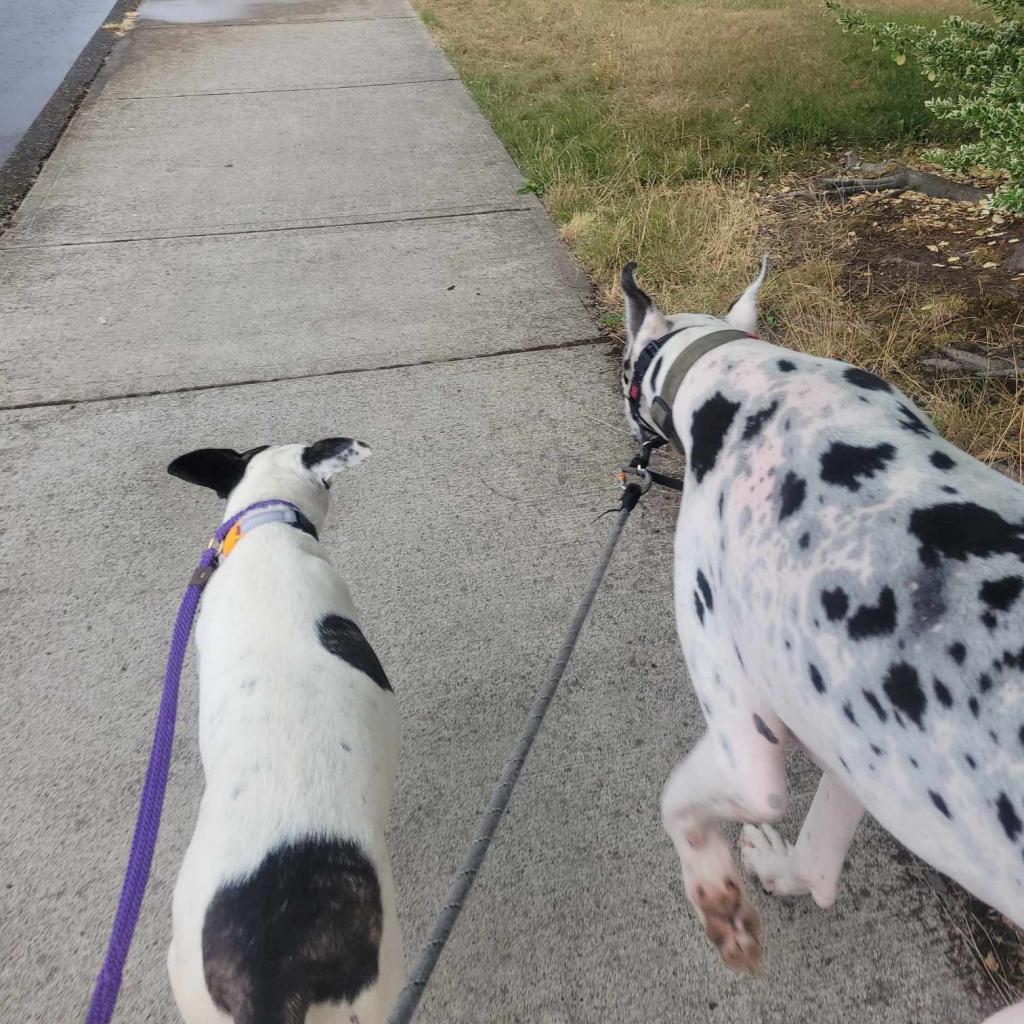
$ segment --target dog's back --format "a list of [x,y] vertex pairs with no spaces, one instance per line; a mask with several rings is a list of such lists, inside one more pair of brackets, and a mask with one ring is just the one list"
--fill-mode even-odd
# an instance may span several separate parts
[[200,678],[199,733],[206,785],[193,837],[183,863],[174,895],[174,936],[168,962],[176,999],[187,1024],[303,1024],[308,1020],[369,1024],[382,1022],[402,980],[401,942],[384,833],[397,765],[398,722],[396,701],[386,674],[358,626],[348,590],[313,538],[283,523],[269,523],[246,535],[214,574],[205,593],[196,632]]

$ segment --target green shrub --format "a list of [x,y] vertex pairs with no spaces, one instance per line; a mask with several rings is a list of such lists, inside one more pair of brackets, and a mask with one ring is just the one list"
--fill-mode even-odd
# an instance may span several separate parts
[[990,16],[984,21],[971,21],[959,16],[948,17],[939,29],[875,22],[833,0],[825,0],[826,8],[836,15],[844,30],[870,36],[876,49],[887,45],[899,65],[912,58],[923,74],[934,83],[940,95],[925,102],[937,118],[955,123],[975,137],[955,149],[931,151],[926,157],[955,172],[978,167],[1007,177],[994,194],[992,205],[1024,216],[1024,0],[975,0]]

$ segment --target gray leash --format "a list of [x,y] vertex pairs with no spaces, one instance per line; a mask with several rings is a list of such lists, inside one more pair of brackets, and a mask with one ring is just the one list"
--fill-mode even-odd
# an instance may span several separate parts
[[650,488],[652,477],[645,467],[624,471],[637,477],[639,481],[625,484],[618,518],[600,559],[592,574],[589,586],[576,612],[568,633],[541,689],[536,696],[514,752],[504,766],[479,825],[478,830],[460,869],[454,877],[444,904],[388,1020],[388,1024],[409,1024],[483,862],[548,708],[556,692],[630,514],[643,494]]

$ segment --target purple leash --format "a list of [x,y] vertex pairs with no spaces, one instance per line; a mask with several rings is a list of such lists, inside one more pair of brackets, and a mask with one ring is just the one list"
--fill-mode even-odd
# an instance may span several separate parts
[[174,737],[181,671],[200,596],[217,565],[220,546],[231,529],[245,514],[268,507],[287,507],[300,512],[293,503],[277,499],[270,499],[252,504],[223,522],[214,535],[213,541],[203,553],[179,606],[165,672],[164,685],[149,759],[122,889],[104,961],[95,983],[85,1024],[110,1024],[121,986],[123,970],[133,938],[150,872],[164,801]]

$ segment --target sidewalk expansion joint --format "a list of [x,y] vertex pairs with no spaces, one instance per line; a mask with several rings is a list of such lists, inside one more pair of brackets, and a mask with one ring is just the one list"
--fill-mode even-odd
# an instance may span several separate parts
[[319,92],[420,85],[460,81],[457,75],[420,79],[358,83],[335,85],[304,86],[270,89],[207,91],[186,92],[174,94],[152,94],[126,95],[110,94],[111,99],[136,101],[145,100],[161,100],[175,98],[209,97],[307,92]]
[[171,30],[175,29],[192,31],[226,28],[274,26],[300,26],[314,24],[321,24],[394,20],[402,20],[419,21],[415,14],[407,15],[385,15],[350,18],[314,18],[283,20],[258,20],[254,19],[214,22],[158,22],[147,19],[136,21],[134,31]]
[[157,234],[149,236],[104,238],[4,245],[0,235],[0,256],[18,251],[177,240],[197,238],[215,238],[287,232],[312,231],[401,223],[498,215],[510,213],[532,213],[535,208],[531,205],[474,210],[468,210],[412,215],[381,216],[363,220],[341,220],[320,224],[295,224],[291,225],[188,232],[175,234]]
[[613,339],[606,335],[597,336],[560,343],[551,343],[520,348],[512,348],[489,352],[364,367],[318,371],[308,373],[267,378],[257,378],[117,394],[0,405],[0,413],[14,413],[26,410],[114,402],[272,384],[293,382],[424,367],[439,366],[508,356],[523,355],[541,352],[554,352],[611,343]]

